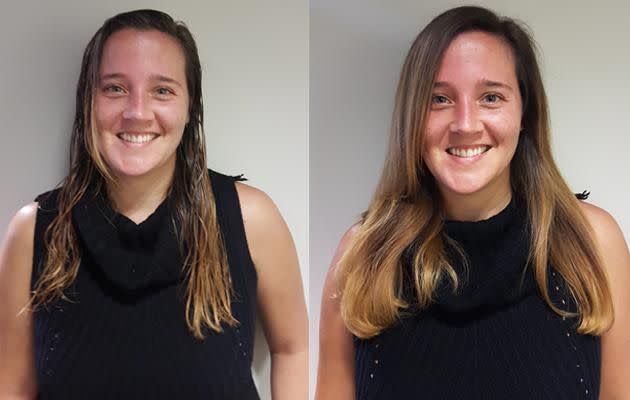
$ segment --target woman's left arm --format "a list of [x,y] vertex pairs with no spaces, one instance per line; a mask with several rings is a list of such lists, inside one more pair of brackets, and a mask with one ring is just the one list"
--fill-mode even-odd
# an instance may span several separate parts
[[630,255],[622,232],[613,217],[605,211],[587,203],[582,203],[586,215],[594,229],[603,261],[609,281],[614,307],[614,323],[610,330],[603,334],[601,339],[602,351],[601,384],[600,400],[630,400]]
[[258,304],[264,329],[271,355],[271,387],[273,400],[306,400],[308,396],[308,322],[302,282],[295,246],[288,228],[274,203],[264,192],[242,183],[236,183],[239,196],[249,248],[258,276]]

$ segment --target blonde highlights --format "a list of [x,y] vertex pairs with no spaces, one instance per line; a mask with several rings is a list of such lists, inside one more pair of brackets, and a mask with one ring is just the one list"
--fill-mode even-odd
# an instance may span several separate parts
[[[404,280],[412,280],[417,308],[425,309],[433,302],[438,282],[447,278],[455,291],[461,281],[445,256],[446,245],[458,247],[443,232],[443,218],[439,193],[422,157],[425,126],[431,99],[434,80],[444,52],[452,40],[462,32],[483,31],[503,39],[513,50],[519,88],[523,102],[523,126],[516,152],[510,166],[512,192],[525,201],[531,240],[529,260],[542,296],[551,309],[560,315],[578,318],[578,332],[586,334],[601,334],[612,324],[613,310],[609,287],[591,228],[577,200],[563,179],[552,157],[549,135],[548,107],[532,39],[523,27],[509,18],[501,18],[485,8],[465,6],[450,10],[435,18],[416,38],[404,62],[396,93],[389,147],[380,181],[367,210],[336,268],[336,274],[341,314],[350,332],[361,338],[373,337],[394,324],[411,305],[402,295]],[[551,301],[547,288],[547,272],[551,264],[561,276],[577,305],[577,314],[560,308]],[[412,252],[412,276],[403,274],[402,257],[407,250]]]

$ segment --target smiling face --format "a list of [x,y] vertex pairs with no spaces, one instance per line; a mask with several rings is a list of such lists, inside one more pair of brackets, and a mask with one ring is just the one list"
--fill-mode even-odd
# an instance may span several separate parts
[[423,158],[444,198],[489,193],[502,196],[510,193],[510,171],[509,166],[516,149],[521,128],[522,106],[513,54],[508,44],[496,36],[483,32],[472,31],[457,35],[446,50],[436,76],[425,132]]
[[184,53],[176,40],[167,34],[154,30],[123,29],[112,34],[104,44],[99,72],[99,80],[95,88],[94,117],[97,129],[96,146],[101,156],[115,177],[121,178],[142,176],[156,172],[171,173],[175,166],[176,150],[181,140],[185,126],[188,121],[189,98],[186,82]]

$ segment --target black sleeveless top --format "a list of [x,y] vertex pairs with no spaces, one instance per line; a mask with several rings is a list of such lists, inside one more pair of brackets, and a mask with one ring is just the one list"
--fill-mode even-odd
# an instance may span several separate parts
[[[447,246],[447,254],[463,283],[459,291],[453,295],[450,283],[443,281],[438,286],[435,303],[424,311],[409,310],[398,323],[372,339],[366,340],[354,339],[356,398],[363,400],[390,399],[465,400],[564,400],[597,399],[600,385],[600,337],[577,334],[576,320],[564,319],[553,312],[543,299],[535,282],[531,268],[526,268],[529,242],[526,213],[514,198],[503,211],[487,220],[476,222],[445,221],[444,234],[456,241],[467,256],[467,269],[452,246]],[[563,309],[576,310],[559,274],[549,267],[549,292],[554,303]],[[408,272],[411,262],[404,257],[403,266]]]
[[[34,348],[38,387],[38,399],[236,399],[260,399],[251,376],[256,302],[256,272],[248,250],[239,202],[234,182],[238,179],[209,171],[215,198],[219,225],[226,247],[232,283],[235,293],[232,304],[233,314],[240,324],[235,327],[224,327],[222,334],[206,329],[204,340],[197,340],[188,329],[185,318],[185,283],[181,272],[183,263],[175,233],[171,208],[168,198],[143,222],[138,225],[112,209],[102,195],[97,197],[86,195],[73,210],[73,224],[80,240],[81,264],[75,282],[63,292],[70,301],[60,300],[34,313]],[[32,286],[38,278],[47,253],[44,241],[45,230],[57,212],[58,189],[38,196],[39,206],[36,225]]]

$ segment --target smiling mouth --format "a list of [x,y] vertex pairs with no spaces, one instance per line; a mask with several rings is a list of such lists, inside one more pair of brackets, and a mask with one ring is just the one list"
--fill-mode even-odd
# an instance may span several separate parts
[[136,134],[126,133],[128,132],[124,132],[117,135],[120,139],[127,142],[141,144],[149,142],[155,139],[159,135],[150,133]]
[[447,149],[446,151],[450,154],[457,157],[464,158],[470,158],[482,154],[486,152],[490,149],[490,146],[484,145],[483,146],[463,148],[453,147]]

